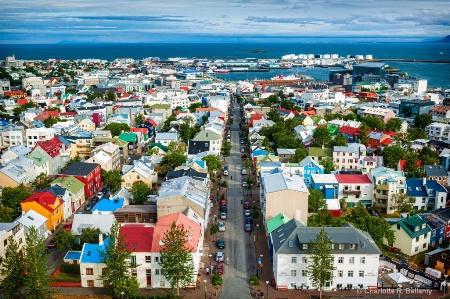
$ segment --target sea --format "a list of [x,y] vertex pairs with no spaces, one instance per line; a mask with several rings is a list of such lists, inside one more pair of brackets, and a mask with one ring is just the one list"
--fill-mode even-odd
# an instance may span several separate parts
[[[439,60],[450,61],[450,43],[429,43],[425,42],[413,43],[358,42],[352,43],[347,42],[339,43],[314,42],[308,43],[245,43],[154,43],[88,44],[0,44],[0,59],[5,59],[6,56],[15,55],[16,59],[27,60],[40,60],[55,59],[72,60],[92,58],[112,61],[117,58],[132,58],[137,60],[152,57],[158,57],[162,60],[175,57],[190,58],[223,59],[242,59],[246,58],[267,59],[278,59],[287,54],[337,54],[341,57],[360,55],[371,55],[375,59]],[[439,87],[445,89],[450,89],[450,63],[442,63],[394,62],[389,61],[387,64],[398,69],[412,77],[426,79],[429,87]],[[218,78],[231,81],[236,80],[268,79],[277,75],[304,74],[312,77],[317,80],[324,81],[328,80],[329,70],[340,69],[335,67],[325,68],[317,67],[313,68],[298,68],[275,70],[264,73],[239,73],[215,74]]]

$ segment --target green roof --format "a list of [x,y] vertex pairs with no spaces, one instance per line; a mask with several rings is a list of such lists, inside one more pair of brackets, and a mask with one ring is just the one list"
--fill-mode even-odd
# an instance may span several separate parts
[[171,107],[171,105],[169,104],[157,104],[150,106],[151,108],[158,109],[170,109]]
[[80,189],[83,189],[85,184],[74,177],[70,176],[66,177],[62,177],[58,178],[51,182],[51,185],[59,185],[67,189],[72,193],[76,194]]
[[321,147],[310,147],[308,153],[309,156],[316,157],[332,157],[332,149],[330,148],[326,148],[322,149]]
[[192,137],[192,141],[208,141],[217,140],[222,138],[222,136],[210,130],[201,130],[193,139]]
[[314,123],[315,124],[317,124],[322,118],[323,117],[312,115],[314,116],[310,116]]
[[[400,225],[411,238],[415,238],[420,236],[426,233],[431,232],[431,230],[426,223],[428,223],[427,222],[418,216],[414,215],[409,218],[400,220],[397,224]],[[425,224],[425,228],[421,228],[423,224]],[[415,229],[418,228],[417,230]]]
[[327,128],[330,135],[333,136],[337,134],[338,133],[338,129],[340,128],[334,126],[330,126]]
[[159,143],[150,143],[148,146],[148,148],[149,150],[156,146],[157,147],[163,151],[167,153],[168,149],[168,147],[163,145],[162,144],[158,142]]
[[117,146],[124,146],[128,144],[128,142],[120,139],[115,143]]
[[113,142],[113,143],[117,141],[117,138],[115,137],[109,138],[102,137],[98,138],[94,138],[93,141],[94,142]]
[[136,142],[137,138],[137,135],[135,133],[131,132],[126,132],[119,135],[119,137],[120,140],[123,140],[127,142]]
[[49,161],[48,157],[45,156],[41,153],[37,151],[33,151],[26,157],[29,159],[37,166],[41,166]]
[[280,227],[281,226],[291,220],[291,219],[284,215],[283,213],[280,213],[268,221],[266,226],[268,234],[269,234]]

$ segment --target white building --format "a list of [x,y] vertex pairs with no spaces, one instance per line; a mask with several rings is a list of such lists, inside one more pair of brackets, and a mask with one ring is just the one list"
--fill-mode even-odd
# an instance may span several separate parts
[[346,146],[333,146],[333,158],[336,170],[353,170],[360,169],[361,164],[360,163],[360,156],[359,149],[354,147]]
[[172,142],[179,142],[179,134],[176,132],[162,132],[164,133],[158,132],[160,133],[156,133],[155,138],[155,143],[160,143],[165,146],[167,146]]
[[30,148],[34,148],[34,147],[38,141],[47,141],[51,139],[55,136],[55,132],[53,128],[35,128],[33,129],[27,129],[26,132],[26,146]]

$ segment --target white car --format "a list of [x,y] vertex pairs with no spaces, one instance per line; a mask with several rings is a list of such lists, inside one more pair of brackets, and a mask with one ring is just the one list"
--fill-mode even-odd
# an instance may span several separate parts
[[218,229],[220,232],[224,232],[226,230],[224,222],[219,222],[218,225]]
[[220,219],[225,220],[227,219],[227,213],[225,212],[221,212],[220,215]]
[[224,253],[222,252],[217,252],[216,259],[217,262],[223,262],[224,260]]
[[246,181],[243,181],[242,183],[242,187],[247,187],[248,185]]
[[241,173],[242,175],[246,175],[247,173],[246,169],[243,169]]

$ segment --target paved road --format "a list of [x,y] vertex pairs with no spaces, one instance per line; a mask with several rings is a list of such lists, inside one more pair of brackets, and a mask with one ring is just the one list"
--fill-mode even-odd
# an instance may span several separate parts
[[253,234],[244,231],[244,211],[240,201],[243,200],[243,189],[241,185],[243,180],[246,180],[246,176],[241,174],[243,162],[241,159],[239,132],[240,108],[233,108],[234,122],[231,128],[231,142],[233,146],[231,152],[231,156],[226,159],[229,166],[228,186],[227,190],[228,206],[228,218],[226,221],[226,231],[223,235],[226,243],[225,254],[229,259],[229,265],[224,265],[224,277],[223,290],[221,298],[240,298],[242,299],[251,298],[248,282],[251,275],[257,271],[255,262],[256,258],[255,249],[253,242]]

